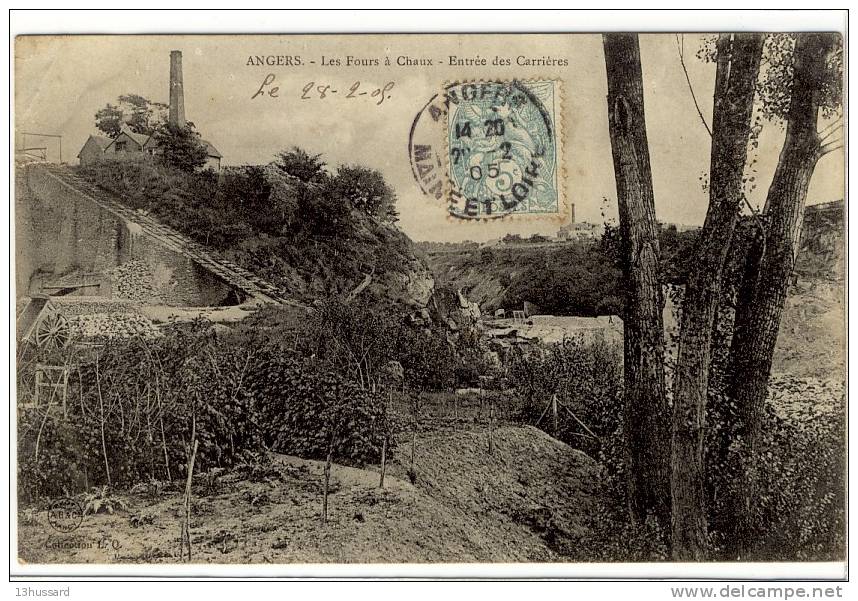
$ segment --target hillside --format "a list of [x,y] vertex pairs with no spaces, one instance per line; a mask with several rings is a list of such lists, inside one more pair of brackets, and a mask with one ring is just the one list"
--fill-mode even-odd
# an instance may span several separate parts
[[[495,453],[488,455],[484,430],[436,430],[419,434],[416,458],[417,480],[412,485],[405,474],[410,446],[403,441],[387,473],[384,490],[378,488],[378,466],[360,469],[334,465],[329,524],[320,525],[322,463],[276,455],[269,467],[251,476],[235,474],[222,476],[217,486],[195,485],[192,525],[194,563],[438,562],[539,562],[569,560],[557,551],[573,552],[576,540],[587,535],[586,518],[600,502],[595,491],[599,472],[596,462],[534,428],[508,426],[495,430]],[[65,548],[52,548],[53,532],[46,524],[46,511],[31,511],[19,517],[19,558],[26,562],[96,563],[116,561],[138,563],[175,561],[182,510],[179,486],[158,495],[129,494],[127,510],[86,515],[80,528],[62,539]]]
[[163,165],[147,156],[135,156],[107,159],[79,168],[77,174],[143,215],[149,215],[193,239],[197,243],[273,284],[281,297],[310,304],[315,300],[351,294],[357,288],[382,300],[414,306],[426,306],[434,285],[427,266],[415,255],[412,241],[395,225],[395,214],[381,202],[392,203],[393,193],[377,172],[355,167],[340,168],[334,175],[323,170],[324,163],[314,164],[316,171],[301,180],[276,164],[229,167],[217,174],[211,171],[185,172]]
[[[507,241],[481,247],[473,243],[453,245],[418,244],[426,256],[426,260],[439,284],[458,287],[485,311],[490,312],[502,307],[508,311],[521,308],[525,301],[536,305],[541,313],[577,316],[617,315],[622,313],[623,297],[620,268],[617,259],[619,241],[616,228],[609,228],[602,239],[551,240],[540,237]],[[662,270],[667,281],[678,284],[691,257],[696,231],[679,231],[674,227],[666,227],[659,232],[662,255]]]
[[844,206],[843,201],[810,206],[806,209],[799,254],[796,266],[794,282],[786,303],[773,364],[773,372],[790,374],[799,377],[831,378],[845,382],[846,368],[846,328],[845,247]]
[[616,313],[619,303],[619,271],[606,256],[595,249],[596,243],[570,242],[502,244],[473,249],[464,244],[457,250],[430,250],[426,253],[427,261],[439,285],[447,285],[461,289],[468,299],[479,304],[484,313],[500,308],[510,310],[521,307],[525,301],[536,304],[543,313],[592,316],[600,314]]
[[[504,306],[507,310],[521,306],[526,299],[540,307],[541,312],[559,315],[587,315],[619,312],[622,297],[618,272],[596,243],[560,241],[551,243],[519,243],[480,247],[476,244],[446,245],[423,249],[437,282],[458,288],[487,312]],[[845,238],[843,202],[809,206],[806,211],[794,281],[786,303],[772,370],[777,374],[788,373],[800,377],[843,377],[845,373]],[[662,230],[663,268],[671,279],[680,279],[684,264],[688,259],[694,232],[672,233]],[[554,300],[545,304],[547,296]]]

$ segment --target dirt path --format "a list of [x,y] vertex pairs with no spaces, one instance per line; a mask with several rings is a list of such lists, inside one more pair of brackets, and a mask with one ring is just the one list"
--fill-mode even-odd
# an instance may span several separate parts
[[[410,437],[400,443],[382,489],[378,488],[377,468],[360,469],[335,465],[328,525],[321,524],[322,463],[275,455],[271,466],[249,477],[223,476],[211,490],[202,483],[195,487],[191,526],[194,562],[208,563],[427,562],[507,562],[564,560],[558,551],[587,533],[583,520],[595,500],[598,465],[587,457],[531,427],[502,427],[495,433],[495,452],[488,456],[485,432],[455,431],[420,433],[416,456],[417,479],[413,485],[406,475]],[[85,516],[76,531],[61,534],[49,525],[47,509],[24,511],[19,514],[19,558],[26,563],[124,563],[175,562],[182,512],[182,497],[177,487],[157,494],[124,495],[128,509]]]

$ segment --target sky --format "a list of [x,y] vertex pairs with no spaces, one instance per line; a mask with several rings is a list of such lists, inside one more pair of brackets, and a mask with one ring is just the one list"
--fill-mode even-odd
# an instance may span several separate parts
[[[563,139],[562,164],[567,202],[574,203],[576,221],[600,222],[616,216],[616,192],[607,123],[606,82],[601,36],[592,34],[519,35],[477,34],[437,34],[427,35],[209,36],[65,36],[17,37],[15,48],[15,123],[17,148],[22,144],[20,131],[62,135],[63,159],[71,163],[90,134],[96,134],[94,112],[124,93],[136,93],[158,102],[168,102],[170,50],[182,50],[186,116],[223,153],[223,165],[268,163],[278,151],[297,146],[322,155],[329,165],[360,164],[380,170],[398,194],[399,225],[413,240],[491,240],[507,234],[554,234],[560,225],[556,219],[532,218],[472,223],[447,217],[445,204],[424,195],[413,177],[408,154],[408,135],[415,116],[444,83],[475,80],[552,79],[562,92],[558,130]],[[710,139],[695,108],[677,55],[677,38],[672,34],[640,35],[645,107],[657,218],[662,222],[702,225],[708,199],[698,179],[708,171]],[[808,195],[808,204],[844,198],[844,153],[826,155],[817,165]],[[686,66],[705,119],[711,124],[715,67],[693,57],[701,39],[684,35]],[[757,155],[757,187],[750,195],[753,204],[762,205],[785,134],[777,124],[764,126]],[[250,57],[301,56],[302,65],[253,65]],[[396,66],[397,57],[433,60],[433,65]],[[277,97],[256,93],[268,75],[275,76],[266,92],[277,86]],[[343,94],[357,81],[367,94],[348,99]],[[380,106],[371,92],[394,82]],[[449,65],[451,55],[459,61],[486,59],[486,65]],[[517,65],[520,56],[538,63],[550,58],[554,65]],[[319,98],[318,86],[329,86],[340,93]],[[494,57],[510,59],[511,65],[492,65]],[[362,63],[378,59],[379,66]],[[359,64],[345,64],[349,56]]]

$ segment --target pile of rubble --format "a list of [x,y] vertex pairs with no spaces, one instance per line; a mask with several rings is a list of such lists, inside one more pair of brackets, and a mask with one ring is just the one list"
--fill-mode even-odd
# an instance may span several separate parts
[[118,313],[137,313],[139,304],[126,299],[118,299],[93,296],[63,296],[51,298],[51,304],[57,307],[60,312],[69,319],[74,316],[87,315],[97,313],[103,314]]
[[73,333],[83,338],[105,337],[110,338],[129,338],[138,336],[143,338],[150,339],[161,335],[159,329],[148,319],[136,313],[93,313],[74,316],[69,319],[69,324]]
[[131,260],[120,265],[108,272],[112,282],[112,297],[143,302],[157,303],[159,299],[154,282],[154,274],[147,263],[137,260]]

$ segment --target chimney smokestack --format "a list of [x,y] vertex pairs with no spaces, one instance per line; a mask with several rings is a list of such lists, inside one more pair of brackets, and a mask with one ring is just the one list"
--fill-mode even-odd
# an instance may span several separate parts
[[174,50],[170,54],[170,85],[169,108],[169,123],[175,126],[184,127],[186,124],[184,104],[182,64],[182,52]]

